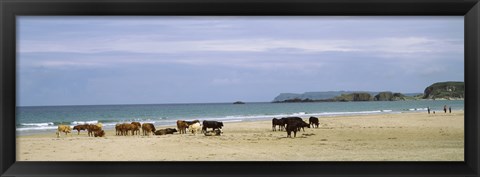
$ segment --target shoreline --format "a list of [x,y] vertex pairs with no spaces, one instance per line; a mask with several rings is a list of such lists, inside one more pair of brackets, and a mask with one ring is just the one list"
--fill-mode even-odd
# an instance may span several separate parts
[[[348,112],[336,112],[324,114],[325,113],[307,113],[301,114],[285,115],[281,117],[287,117],[291,116],[298,117],[302,117],[303,119],[307,119],[311,116],[317,117],[320,119],[336,117],[360,116],[371,115],[396,114],[423,113],[426,113],[426,108],[414,108],[397,111],[387,110],[366,111]],[[225,123],[238,122],[263,121],[269,121],[273,118],[281,118],[280,116],[266,115],[261,115],[251,118],[246,118],[250,116],[240,117],[232,117],[225,120],[225,117],[214,118],[206,119],[198,118],[197,120],[204,121],[202,120],[220,121]],[[55,126],[48,129],[38,130],[17,130],[20,128],[16,128],[16,136],[30,136],[34,135],[43,134],[55,133],[57,125],[53,125]],[[115,125],[114,124],[97,121],[104,125],[104,130],[114,130]],[[163,124],[159,125],[157,124],[154,126],[163,127],[168,127],[172,128],[172,126],[176,127],[175,120],[172,119],[172,123]],[[441,109],[431,109],[431,111],[437,111],[439,115],[443,113]],[[464,109],[452,109],[453,112],[464,112]],[[187,120],[191,121],[196,119],[178,119],[181,120]],[[131,123],[129,122],[117,122],[120,123]],[[87,122],[96,122],[94,121],[84,121]],[[73,128],[74,124],[69,126]],[[146,123],[151,123],[147,121]]]
[[[295,115],[296,117],[300,117],[308,122],[308,117],[313,116],[319,118],[320,120],[326,118],[342,117],[361,116],[375,115],[392,114],[415,113],[419,113],[424,111],[420,111],[414,110],[415,111],[393,112],[380,112],[370,113],[374,111],[364,111],[369,113],[359,113],[343,114],[321,115],[322,116],[305,114],[309,116],[305,117],[304,117],[300,115]],[[249,118],[234,120],[229,120],[225,121],[212,119],[205,119],[207,120],[218,121],[226,123],[249,122],[253,122],[270,121],[274,118],[267,117],[269,118]],[[40,130],[44,132],[32,132],[34,131],[28,132],[24,132],[27,134],[18,134],[19,131],[17,129],[17,137],[30,136],[43,135],[55,133],[57,129],[56,128],[52,129]],[[176,123],[160,125],[155,125],[156,129],[157,127],[164,128],[176,128]],[[103,127],[105,131],[114,131],[115,126],[105,126]],[[192,121],[195,119],[182,119],[185,120]],[[71,129],[75,125],[70,125]],[[463,111],[463,109],[461,110],[454,110],[457,111]],[[129,122],[120,122],[123,123],[131,123]],[[203,121],[203,118],[198,120]],[[279,117],[273,117],[276,118],[281,118]]]
[[[359,115],[324,117],[320,118],[320,128],[305,128],[305,132],[297,132],[297,138],[286,138],[286,131],[272,131],[271,121],[246,121],[225,123],[222,136],[205,136],[201,134],[178,134],[159,136],[116,136],[114,130],[106,130],[106,137],[100,138],[88,137],[84,130],[78,136],[76,131],[67,137],[63,134],[60,138],[56,138],[54,133],[42,134],[17,137],[17,161],[213,161],[337,161],[464,161],[464,111],[457,111],[450,114],[439,113],[435,115],[423,113],[414,113]],[[159,126],[159,128],[173,127],[175,126]]]

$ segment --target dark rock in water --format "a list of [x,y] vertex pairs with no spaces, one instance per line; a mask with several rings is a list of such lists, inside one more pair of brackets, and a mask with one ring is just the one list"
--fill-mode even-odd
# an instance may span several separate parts
[[244,104],[246,103],[239,101],[237,101],[232,104]]
[[465,87],[464,82],[439,82],[431,85],[425,89],[423,98],[426,99],[463,99],[465,95],[464,92],[465,91]]

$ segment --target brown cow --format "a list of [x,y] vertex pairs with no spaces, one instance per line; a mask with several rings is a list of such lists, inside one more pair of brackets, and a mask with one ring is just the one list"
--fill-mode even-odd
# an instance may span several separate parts
[[115,127],[117,137],[119,135],[123,135],[122,128],[123,124],[116,124]]
[[186,121],[182,120],[177,120],[177,127],[179,131],[180,134],[186,134],[186,130],[188,127],[189,126]]
[[151,133],[155,132],[155,130],[156,130],[154,125],[151,123],[146,123],[142,124],[142,126],[143,136],[148,135]]
[[73,127],[73,129],[78,131],[78,136],[80,132],[82,130],[87,130],[88,124],[84,124],[82,125],[77,125]]
[[88,136],[94,136],[94,132],[102,130],[102,128],[98,126],[93,124],[90,124],[87,126]]
[[139,126],[138,128],[137,125],[133,124],[126,123],[122,124],[122,132],[123,134],[121,135],[128,136],[129,133],[128,133],[130,130],[133,137],[135,131],[139,130]]
[[104,130],[99,130],[94,132],[94,137],[104,137],[105,135],[105,134]]
[[136,133],[138,136],[140,133],[140,128],[142,127],[140,122],[133,122],[130,124],[136,125],[136,127],[133,131],[132,129],[132,135],[134,135]]

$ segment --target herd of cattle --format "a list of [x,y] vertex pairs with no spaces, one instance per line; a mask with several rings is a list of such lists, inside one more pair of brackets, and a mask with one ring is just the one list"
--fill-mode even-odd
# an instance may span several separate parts
[[[187,130],[193,134],[202,133],[206,136],[220,136],[222,132],[223,123],[216,121],[208,121],[204,120],[201,124],[199,120],[187,121],[183,120],[179,120],[175,123],[177,124],[177,129],[174,128],[156,129],[152,123],[145,123],[135,122],[119,124],[116,124],[115,129],[117,136],[140,135],[141,130],[143,136],[147,136],[151,134],[156,135],[161,135],[172,134],[176,132],[180,134],[187,134]],[[296,137],[296,133],[301,129],[313,127],[319,128],[319,119],[316,117],[309,117],[309,123],[306,123],[301,117],[285,117],[280,119],[274,118],[272,120],[272,131],[277,131],[277,125],[279,131],[287,130],[287,137],[291,137],[291,132],[294,132],[294,137]],[[101,122],[96,124],[86,124],[73,126],[73,129],[78,131],[78,135],[82,131],[88,131],[88,136],[97,137],[104,137],[106,133],[102,130],[102,126]],[[70,126],[66,125],[58,125],[58,130],[56,134],[59,138],[61,131],[66,135],[72,131]],[[207,131],[208,128],[214,129],[211,131]]]
[[[196,135],[198,133],[203,133],[207,136],[220,136],[222,132],[223,123],[216,121],[203,121],[201,125],[199,120],[190,121],[178,120],[177,125],[178,131],[174,128],[156,129],[152,123],[144,123],[136,122],[117,124],[115,126],[116,135],[118,136],[139,135],[141,130],[144,137],[151,134],[156,135],[160,135],[173,134],[174,132],[178,132],[181,134],[187,134],[187,129],[192,133]],[[88,131],[88,136],[97,137],[104,137],[106,133],[102,130],[102,126],[101,122],[96,124],[89,124],[77,125],[73,127],[73,130],[77,130],[79,135],[81,131]],[[66,135],[72,131],[71,127],[68,125],[59,125],[56,134],[59,138],[62,131]],[[214,129],[211,131],[207,131],[208,128]]]
[[272,120],[272,131],[277,131],[276,127],[278,126],[280,131],[285,130],[286,130],[287,134],[287,137],[291,137],[291,133],[293,130],[294,134],[294,137],[296,137],[296,133],[301,129],[305,130],[304,129],[305,127],[309,127],[307,128],[313,127],[318,128],[319,124],[319,119],[316,117],[310,117],[309,119],[309,123],[304,122],[302,118],[298,117],[285,117],[280,119],[274,118]]

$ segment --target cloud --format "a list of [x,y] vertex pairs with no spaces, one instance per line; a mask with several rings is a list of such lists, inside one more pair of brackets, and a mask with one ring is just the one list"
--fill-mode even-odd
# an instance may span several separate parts
[[232,78],[216,78],[211,81],[211,83],[214,85],[237,85],[241,83],[240,79]]
[[19,53],[46,52],[88,53],[117,52],[146,53],[154,54],[159,53],[207,52],[267,52],[271,51],[280,52],[283,50],[287,52],[308,53],[335,52],[371,52],[394,53],[394,54],[425,53],[463,52],[463,43],[457,42],[462,40],[432,39],[423,37],[385,38],[354,40],[314,40],[274,39],[241,39],[207,40],[175,41],[166,41],[158,39],[154,37],[145,37],[132,36],[107,39],[87,39],[73,42],[51,41],[34,41],[26,40],[20,42]]

